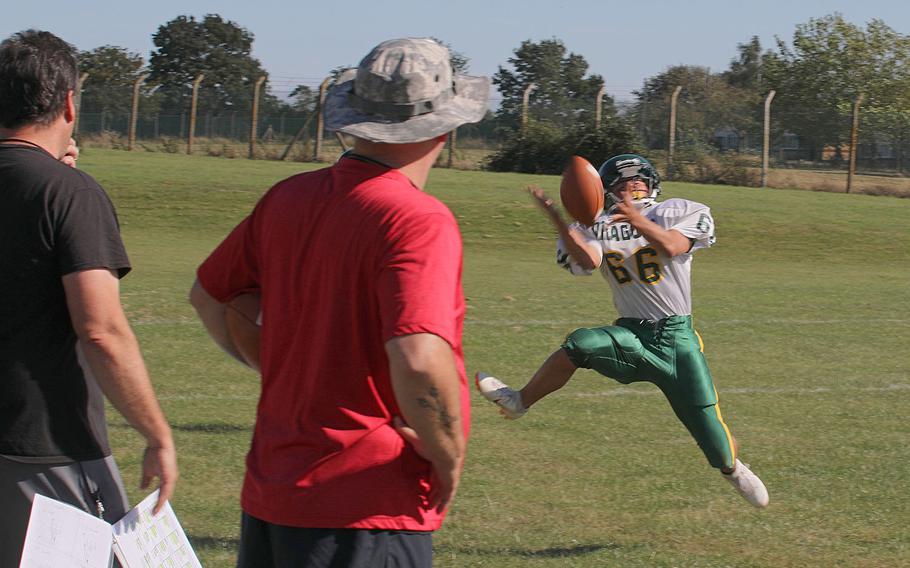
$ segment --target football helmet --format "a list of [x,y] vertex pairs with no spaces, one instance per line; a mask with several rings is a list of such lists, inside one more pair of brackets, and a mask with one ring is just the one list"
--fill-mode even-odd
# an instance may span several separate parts
[[655,202],[661,191],[659,174],[652,164],[645,158],[636,154],[621,154],[610,158],[601,165],[598,172],[602,180],[606,197],[615,204],[618,200],[614,193],[615,186],[624,181],[637,178],[643,180],[648,188],[648,196],[636,200],[636,205],[646,206]]

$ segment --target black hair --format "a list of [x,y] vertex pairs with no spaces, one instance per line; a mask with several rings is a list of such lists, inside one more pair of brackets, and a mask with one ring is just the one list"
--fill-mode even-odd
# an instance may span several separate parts
[[75,48],[50,32],[34,30],[26,30],[12,35],[0,44],[0,127],[15,128],[30,124],[48,125],[63,113],[68,92],[76,90],[78,81],[78,71]]

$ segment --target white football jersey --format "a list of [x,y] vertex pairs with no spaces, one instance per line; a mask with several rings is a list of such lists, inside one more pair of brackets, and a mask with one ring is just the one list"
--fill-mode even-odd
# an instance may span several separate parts
[[[714,222],[708,206],[684,199],[671,199],[645,207],[641,213],[664,229],[675,229],[694,242],[689,252],[669,258],[659,253],[627,222],[610,223],[610,217],[605,213],[598,217],[592,227],[586,227],[578,223],[571,225],[584,235],[588,244],[600,249],[603,253],[600,269],[603,276],[611,286],[615,307],[621,317],[658,320],[671,315],[691,315],[691,285],[690,274],[692,255],[696,249],[711,247],[715,241]],[[593,272],[582,269],[564,250],[561,239],[557,246],[557,262],[575,275],[588,275]]]

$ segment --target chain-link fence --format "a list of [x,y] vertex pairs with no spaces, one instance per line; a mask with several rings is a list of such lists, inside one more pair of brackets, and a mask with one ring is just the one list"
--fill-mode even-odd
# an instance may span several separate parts
[[[815,108],[792,104],[772,91],[761,100],[729,101],[725,104],[687,97],[684,91],[676,104],[675,124],[671,124],[671,99],[639,102],[631,115],[643,145],[666,166],[673,164],[672,174],[683,179],[744,185],[761,185],[910,196],[910,180],[904,177],[908,169],[907,158],[910,154],[910,125],[890,119],[874,107],[865,112],[862,96]],[[668,153],[672,144],[673,154]]]
[[[673,109],[673,99],[641,100],[625,106],[620,113],[603,117],[601,121],[627,120],[645,151],[670,178],[698,181],[818,189],[846,188],[845,176],[860,175],[868,193],[910,194],[910,184],[904,176],[908,168],[906,156],[910,155],[910,125],[904,128],[873,113],[869,121],[864,119],[862,104],[846,99],[834,109],[801,109],[770,98],[720,103],[689,96],[682,90]],[[316,110],[298,113],[264,114],[258,116],[255,142],[250,144],[251,113],[236,110],[216,112],[206,109],[195,114],[193,153],[239,157],[331,161],[347,146],[344,139],[322,129],[320,111]],[[132,144],[130,139],[131,112],[101,112],[86,108],[79,113],[78,134],[83,139],[116,147],[136,147],[156,151],[185,152],[190,140],[191,113],[186,111],[137,112]],[[482,124],[462,126],[452,143],[456,146],[442,156],[441,164],[473,170],[482,167],[486,158],[499,147],[510,130],[497,125],[492,114]],[[532,93],[529,107],[524,112],[528,120],[536,120]],[[596,116],[593,108],[585,115]]]

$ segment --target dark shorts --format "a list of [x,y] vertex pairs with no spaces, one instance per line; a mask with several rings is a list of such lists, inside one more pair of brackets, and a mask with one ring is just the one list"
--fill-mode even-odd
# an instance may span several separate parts
[[719,410],[714,382],[703,354],[701,340],[691,324],[691,316],[672,316],[657,322],[620,317],[612,326],[578,329],[569,335],[562,347],[576,367],[591,369],[625,384],[644,381],[652,382],[663,392],[675,413],[696,441],[711,465],[717,468],[731,468],[735,457],[733,440]]
[[241,524],[241,539],[237,568],[431,568],[433,559],[432,552],[432,532],[353,529],[327,529],[291,527],[272,524],[243,513]]

